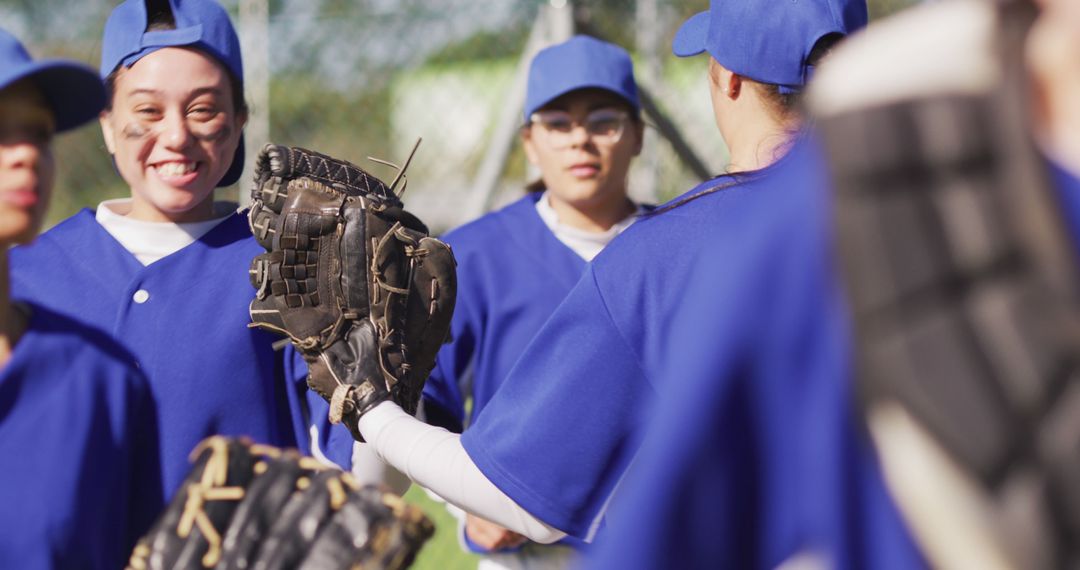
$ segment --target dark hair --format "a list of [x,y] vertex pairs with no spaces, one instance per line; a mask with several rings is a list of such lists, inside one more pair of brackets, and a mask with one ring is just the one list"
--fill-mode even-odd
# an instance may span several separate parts
[[[800,111],[803,103],[803,92],[781,93],[778,85],[762,83],[744,78],[745,81],[749,81],[763,96],[774,118],[779,121],[787,119],[792,113]],[[646,216],[658,215],[684,205],[705,196],[740,185],[756,176],[756,173],[740,173],[730,175],[721,183],[718,176],[715,184],[646,214]],[[830,33],[818,39],[807,58],[807,66],[815,66],[844,38],[844,34]]]
[[526,184],[525,189],[526,193],[541,193],[547,190],[546,185],[541,177]]
[[[146,31],[172,30],[176,28],[175,19],[168,2],[163,0],[150,0],[147,5],[148,15],[148,25]],[[244,96],[242,78],[236,77],[228,67],[218,62],[227,75],[231,87],[233,108],[237,114],[248,114],[249,108]],[[107,95],[105,110],[111,110],[115,92],[115,85],[123,66],[119,66],[111,71],[104,81]],[[212,58],[217,61],[216,57]]]
[[[749,80],[762,96],[768,106],[771,113],[776,120],[783,121],[793,113],[801,109],[803,101],[803,91],[798,91],[786,93],[781,93],[778,85]],[[830,33],[818,39],[807,57],[806,66],[817,66],[822,60],[844,36],[839,33]]]
[[146,5],[148,21],[147,31],[162,30],[170,30],[175,29],[175,18],[173,14],[168,0],[147,0]]

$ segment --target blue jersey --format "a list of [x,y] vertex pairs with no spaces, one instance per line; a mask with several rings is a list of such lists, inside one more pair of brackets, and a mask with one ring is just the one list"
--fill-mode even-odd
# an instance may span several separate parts
[[706,183],[730,187],[673,210],[644,217],[611,243],[586,269],[583,276],[528,347],[482,416],[461,438],[465,449],[483,473],[527,511],[549,524],[577,537],[588,538],[595,532],[612,493],[638,448],[639,427],[649,422],[650,406],[666,379],[663,375],[668,355],[681,358],[681,351],[672,346],[670,330],[694,269],[716,246],[714,242],[754,231],[750,213],[764,208],[786,190],[773,182],[773,172],[783,170],[787,159],[739,181],[727,176]]
[[458,294],[451,326],[452,342],[442,348],[424,390],[425,408],[429,422],[460,433],[464,427],[466,389],[471,387],[473,418],[484,408],[529,342],[579,279],[586,265],[584,260],[556,238],[537,213],[536,204],[542,193],[534,193],[449,233],[443,238],[453,249],[457,262]]
[[[247,275],[251,259],[263,250],[250,234],[245,216],[236,213],[188,246],[145,267],[97,222],[92,211],[85,209],[39,237],[34,244],[12,250],[12,297],[31,300],[105,331],[133,353],[150,382],[158,408],[164,488],[170,497],[189,469],[188,455],[198,442],[211,435],[245,435],[259,442],[283,446],[298,446],[307,453],[309,404],[322,402],[309,394],[301,378],[306,369],[288,352],[273,351],[275,337],[249,327],[248,305],[254,294]],[[312,410],[310,419],[317,422],[326,415]]]
[[830,257],[827,185],[813,178],[815,160],[801,168],[806,174],[775,196],[741,212],[754,224],[725,240],[714,241],[688,285],[674,340],[680,357],[668,359],[665,379],[679,384],[660,393],[654,424],[613,509],[612,526],[589,568],[774,568],[796,556],[809,557],[830,568],[918,568],[924,565],[886,490],[875,458],[856,421],[851,390],[851,340]]
[[34,305],[29,325],[0,374],[0,485],[0,568],[38,569],[57,568],[120,569],[138,537],[147,530],[162,507],[154,404],[146,380],[135,366],[133,358],[106,335]]
[[[812,246],[776,232],[789,224],[784,214],[814,216],[798,198],[810,183],[802,149],[798,147],[777,163],[760,171],[715,179],[685,195],[693,196],[710,187],[721,189],[640,221],[600,254],[532,343],[476,425],[462,437],[466,450],[486,476],[529,512],[561,530],[583,537],[594,532],[639,445],[642,427],[652,421],[650,403],[675,397],[694,398],[690,385],[709,374],[727,377],[735,390],[748,388],[758,373],[782,378],[789,351],[806,351],[807,358],[819,357],[802,336],[791,346],[773,332],[796,326],[802,311],[820,309],[828,297],[822,289],[806,291],[788,281],[784,258],[801,258],[797,248]],[[783,401],[761,402],[735,392],[725,401],[723,425],[743,430],[732,440],[744,448],[717,461],[729,461],[728,478],[742,478],[754,468],[743,460],[761,452],[781,454],[786,444],[780,436],[768,442],[782,447],[759,449],[744,426],[753,425],[754,405],[781,405]],[[838,394],[845,390],[846,369],[842,359],[827,359],[818,371],[822,385]],[[895,517],[887,496],[879,495],[884,518]],[[722,368],[694,369],[702,362],[726,365]],[[767,368],[761,372],[748,367],[755,359]],[[671,532],[688,531],[683,524]],[[733,333],[721,336],[721,327]]]
[[1050,169],[1051,179],[1057,191],[1067,225],[1076,248],[1080,256],[1080,178],[1053,161],[1049,161],[1048,165]]

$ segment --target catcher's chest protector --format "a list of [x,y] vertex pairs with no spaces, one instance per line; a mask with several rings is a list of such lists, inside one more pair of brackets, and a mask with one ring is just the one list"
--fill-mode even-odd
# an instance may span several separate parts
[[[820,121],[835,180],[838,243],[856,326],[859,387],[874,440],[880,447],[889,483],[928,558],[935,566],[954,567],[978,553],[981,567],[1064,568],[1080,564],[1080,304],[1075,250],[1042,161],[1030,141],[1020,47],[1034,11],[1024,2],[1010,2],[999,8],[990,45],[1002,46],[1003,54],[991,55],[1001,67],[1001,78],[981,92],[944,92],[827,113]],[[935,504],[934,492],[955,502]],[[975,526],[985,539],[968,541]]]

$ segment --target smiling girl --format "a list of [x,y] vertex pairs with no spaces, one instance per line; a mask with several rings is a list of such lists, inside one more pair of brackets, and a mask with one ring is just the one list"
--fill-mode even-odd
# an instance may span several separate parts
[[[306,401],[287,352],[274,352],[270,335],[247,327],[251,290],[247,275],[250,259],[262,250],[251,236],[245,216],[236,212],[236,204],[214,203],[214,188],[236,183],[243,164],[242,130],[248,115],[242,92],[243,72],[238,38],[225,10],[213,0],[126,1],[114,10],[105,26],[101,71],[110,95],[100,118],[105,144],[132,197],[104,202],[94,211],[84,210],[57,225],[33,245],[12,252],[14,293],[74,316],[114,336],[136,356],[154,391],[160,421],[164,491],[170,496],[188,469],[187,455],[201,439],[214,434],[247,436],[261,443],[307,447]],[[325,413],[311,412],[311,418],[325,418]]]
[[107,77],[113,93],[111,104],[100,120],[107,148],[116,161],[117,168],[132,190],[127,217],[148,222],[196,223],[222,217],[215,212],[213,190],[221,183],[234,161],[243,160],[236,155],[247,112],[238,86],[224,67],[197,50],[172,48],[160,50],[140,61],[141,65],[116,69]]

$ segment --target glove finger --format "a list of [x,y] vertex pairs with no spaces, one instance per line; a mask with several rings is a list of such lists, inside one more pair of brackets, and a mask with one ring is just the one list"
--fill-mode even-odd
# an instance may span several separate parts
[[406,313],[403,318],[404,342],[409,366],[395,388],[393,400],[410,414],[415,414],[422,392],[423,386],[435,363],[435,359],[442,345],[449,340],[450,321],[456,303],[456,262],[448,245],[434,238],[422,237],[412,253],[413,270],[411,274],[410,293],[405,307]]
[[264,459],[255,464],[254,469],[259,474],[249,487],[242,502],[237,507],[223,541],[220,568],[250,568],[261,542],[296,489],[296,482],[302,476],[310,476],[310,472],[299,465],[296,454],[287,454],[282,457]]
[[253,567],[267,570],[295,568],[314,542],[335,507],[339,508],[346,498],[345,489],[340,479],[341,471],[328,470],[299,478],[295,484],[299,491],[292,494],[272,526],[255,560]]
[[287,146],[268,143],[263,146],[257,159],[256,166],[256,180],[260,174],[267,177],[275,176],[282,178],[288,178],[292,176],[293,172],[291,156],[291,148]]
[[256,201],[252,206],[248,213],[249,227],[253,235],[261,246],[268,250],[273,248],[274,237],[278,231],[278,214],[263,206],[261,201]]
[[169,569],[206,568],[216,563],[220,549],[221,537],[238,503],[237,499],[219,497],[216,493],[222,491],[241,494],[254,475],[253,470],[254,458],[249,454],[247,442],[214,437],[203,442],[197,450],[198,456],[190,473],[150,533],[140,541],[132,557],[131,564],[132,568]]
[[[372,485],[350,493],[349,500],[333,517],[322,531],[308,554],[299,566],[301,570],[341,569],[354,567],[395,569],[409,567],[421,547],[434,533],[434,526],[419,510],[404,504],[398,498],[386,495]],[[387,503],[401,507],[392,508]]]

